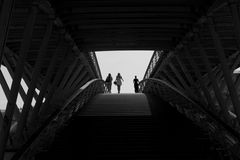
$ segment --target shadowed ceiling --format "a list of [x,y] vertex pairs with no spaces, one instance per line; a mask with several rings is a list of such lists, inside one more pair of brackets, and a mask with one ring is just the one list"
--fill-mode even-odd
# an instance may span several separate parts
[[159,49],[168,50],[173,49],[192,27],[192,25],[196,22],[198,18],[206,12],[213,2],[213,0],[132,0],[69,0],[65,1],[53,0],[49,0],[52,6],[75,41],[81,50],[90,51],[115,50],[139,50],[143,49],[156,50],[161,50]]

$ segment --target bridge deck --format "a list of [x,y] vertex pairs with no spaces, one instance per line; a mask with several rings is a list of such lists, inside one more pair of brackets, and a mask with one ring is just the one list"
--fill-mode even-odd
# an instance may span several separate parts
[[96,96],[95,96],[83,112],[81,112],[81,115],[88,116],[127,116],[125,115],[132,116],[136,116],[151,115],[151,113],[147,99],[147,97],[143,94],[100,94]]
[[175,159],[195,160],[212,159],[216,158],[209,149],[209,142],[204,134],[182,115],[162,100],[156,100],[155,98],[146,96],[142,94],[134,94],[130,95],[124,94],[101,94],[96,96],[78,116],[74,117],[67,127],[57,135],[53,144],[49,151],[39,154],[36,158],[37,160],[56,159],[67,159],[79,157],[79,159],[98,159],[125,160],[136,159],[140,160]]

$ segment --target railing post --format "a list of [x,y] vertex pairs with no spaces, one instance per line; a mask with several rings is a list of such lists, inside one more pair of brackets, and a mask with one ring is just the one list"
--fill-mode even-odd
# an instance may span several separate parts
[[235,89],[234,83],[233,83],[230,71],[228,67],[227,61],[225,55],[224,50],[221,43],[219,36],[216,31],[214,25],[212,18],[207,21],[209,22],[208,25],[216,50],[219,56],[218,58],[219,58],[223,72],[224,78],[225,78],[232,101],[235,111],[236,112],[238,121],[240,122],[240,106],[239,108],[240,102],[238,98],[237,93]]
[[2,160],[4,157],[4,152],[9,135],[9,131],[11,124],[13,113],[14,113],[17,96],[20,85],[21,78],[24,70],[24,65],[26,58],[27,53],[30,47],[35,22],[38,9],[35,5],[31,8],[31,11],[29,15],[28,20],[26,24],[23,36],[23,40],[21,46],[19,54],[19,58],[13,80],[9,97],[9,101],[8,101],[4,118],[3,125],[1,126],[0,133],[0,159]]

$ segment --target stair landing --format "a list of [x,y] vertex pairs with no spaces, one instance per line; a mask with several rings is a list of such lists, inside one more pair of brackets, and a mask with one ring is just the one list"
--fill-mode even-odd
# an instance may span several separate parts
[[91,101],[80,114],[80,116],[150,116],[151,114],[151,110],[150,110],[147,98],[145,94],[137,93],[139,94],[100,94],[94,97]]

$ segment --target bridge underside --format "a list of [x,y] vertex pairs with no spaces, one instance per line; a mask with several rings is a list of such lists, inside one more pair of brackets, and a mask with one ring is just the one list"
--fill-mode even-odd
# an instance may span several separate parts
[[[187,0],[120,0],[116,1],[104,0],[100,1],[94,0],[70,0],[66,1],[52,0],[0,0],[0,56],[1,68],[6,67],[12,80],[8,80],[1,69],[0,74],[0,82],[7,99],[7,104],[0,115],[0,159],[26,159],[32,156],[48,143],[40,141],[42,137],[51,135],[67,121],[77,110],[83,106],[95,95],[105,90],[97,60],[94,51],[119,50],[155,50],[145,75],[141,90],[144,92],[154,94],[163,98],[197,124],[203,128],[222,145],[221,149],[227,152],[230,157],[239,157],[240,149],[239,145],[240,137],[240,108],[239,91],[240,79],[239,75],[232,72],[240,65],[240,27],[239,0],[203,0],[199,1]],[[19,94],[23,101],[23,107],[16,103]],[[27,87],[22,86],[21,81],[25,81]],[[6,82],[11,81],[11,86]]]
[[60,17],[67,29],[73,37],[79,47],[84,50],[90,51],[123,50],[147,50],[145,49],[154,50],[170,50],[174,48],[192,27],[192,24],[196,23],[202,14],[207,11],[214,0],[203,0],[199,1],[183,0],[150,0],[146,1],[128,0],[122,0],[114,1],[106,0],[102,1],[92,0],[73,0],[65,1],[51,0],[52,7],[56,10],[56,14]]

